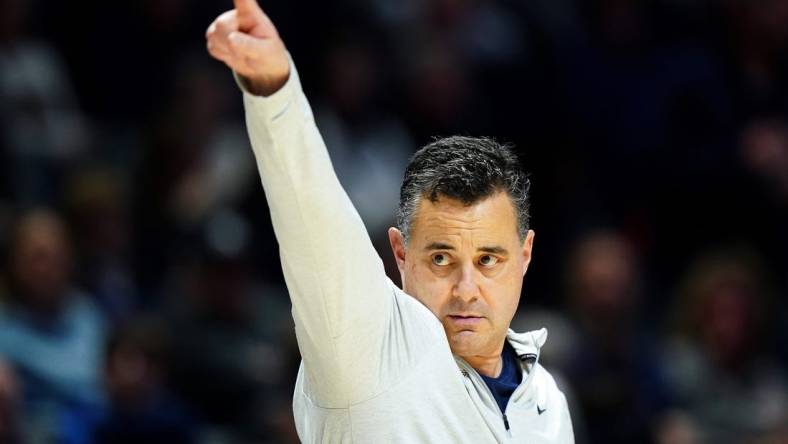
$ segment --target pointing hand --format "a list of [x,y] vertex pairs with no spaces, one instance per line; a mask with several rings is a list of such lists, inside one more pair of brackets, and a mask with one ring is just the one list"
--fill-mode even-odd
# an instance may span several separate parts
[[268,96],[279,90],[286,82],[289,76],[290,66],[285,47],[274,25],[255,0],[234,0],[235,8],[218,16],[206,31],[207,47],[210,54],[215,58],[223,62],[241,76],[247,87],[253,94]]

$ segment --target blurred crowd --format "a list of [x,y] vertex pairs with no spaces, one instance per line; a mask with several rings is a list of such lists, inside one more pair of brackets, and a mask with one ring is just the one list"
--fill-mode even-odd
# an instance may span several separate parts
[[[269,0],[261,4],[277,25],[295,61],[340,179],[357,207],[394,281],[399,280],[384,233],[393,222],[401,175],[410,154],[437,135],[487,135],[516,144],[533,183],[534,255],[514,329],[548,328],[550,337],[540,359],[556,376],[568,397],[578,443],[715,443],[776,444],[788,439],[788,0],[338,0],[333,2]],[[71,3],[48,0],[0,0],[0,443],[296,443],[290,400],[299,359],[273,232],[245,132],[240,94],[229,71],[205,52],[203,33],[215,16],[233,6],[229,0],[155,0]]]

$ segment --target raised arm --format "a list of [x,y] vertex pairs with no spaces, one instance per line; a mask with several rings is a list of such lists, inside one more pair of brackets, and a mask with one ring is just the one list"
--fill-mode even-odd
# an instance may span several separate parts
[[279,245],[283,269],[292,302],[298,340],[308,377],[318,389],[320,398],[316,401],[326,407],[346,406],[364,396],[361,392],[380,383],[371,369],[380,364],[379,359],[394,301],[393,289],[361,220],[337,179],[323,141],[317,129],[308,103],[302,92],[297,73],[274,26],[254,0],[235,0],[235,9],[222,14],[207,30],[208,51],[236,72],[243,87],[248,129]]

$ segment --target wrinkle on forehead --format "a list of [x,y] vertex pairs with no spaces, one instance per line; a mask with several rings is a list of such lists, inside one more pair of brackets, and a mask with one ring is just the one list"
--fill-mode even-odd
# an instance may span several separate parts
[[473,204],[467,205],[460,201],[448,198],[442,198],[435,202],[424,199],[420,204],[414,218],[413,231],[414,236],[428,242],[440,239],[451,240],[455,242],[465,242],[475,239],[481,241],[501,240],[511,235],[518,236],[516,215],[510,198],[504,192],[496,194]]

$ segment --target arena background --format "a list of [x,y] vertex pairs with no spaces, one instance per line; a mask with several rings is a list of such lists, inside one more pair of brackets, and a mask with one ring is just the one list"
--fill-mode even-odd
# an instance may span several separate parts
[[[262,3],[291,51],[341,180],[358,208],[393,278],[398,281],[384,231],[392,222],[402,171],[409,155],[437,135],[489,135],[515,144],[532,179],[535,250],[514,328],[551,330],[542,359],[568,395],[578,443],[788,443],[788,121],[788,0],[347,0],[326,2],[273,0]],[[245,133],[240,95],[228,70],[205,51],[204,29],[232,2],[172,0],[81,2],[0,0],[0,246],[2,254],[0,345],[0,442],[61,443],[118,442],[297,443],[291,412],[292,387],[299,359],[268,212]],[[339,260],[353,251],[325,251]]]

